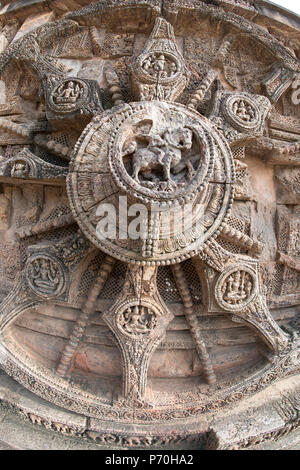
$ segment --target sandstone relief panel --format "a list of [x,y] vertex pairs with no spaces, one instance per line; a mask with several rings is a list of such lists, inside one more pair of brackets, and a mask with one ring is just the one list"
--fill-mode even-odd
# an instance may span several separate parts
[[265,388],[269,383],[299,371],[300,239],[300,144],[299,106],[293,101],[293,83],[300,73],[300,63],[295,53],[262,26],[223,8],[201,2],[155,2],[102,2],[93,3],[70,13],[40,16],[34,29],[11,21],[0,31],[0,77],[2,81],[0,110],[0,357],[3,370],[34,393],[55,404],[92,418],[117,423],[175,423],[182,419],[199,420],[206,412],[219,409]]

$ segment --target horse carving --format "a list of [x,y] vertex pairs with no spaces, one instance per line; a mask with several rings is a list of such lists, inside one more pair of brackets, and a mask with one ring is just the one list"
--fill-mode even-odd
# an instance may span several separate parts
[[[165,181],[173,183],[171,176],[171,170],[178,165],[182,158],[182,151],[191,149],[192,145],[192,139],[193,135],[191,130],[187,128],[178,128],[165,131],[162,136],[157,134],[151,135],[146,135],[142,134],[138,136],[131,142],[123,153],[123,157],[132,154],[132,178],[139,182],[139,174],[142,173],[144,177],[151,179],[151,171],[161,170]],[[138,148],[138,141],[148,142],[147,148]]]

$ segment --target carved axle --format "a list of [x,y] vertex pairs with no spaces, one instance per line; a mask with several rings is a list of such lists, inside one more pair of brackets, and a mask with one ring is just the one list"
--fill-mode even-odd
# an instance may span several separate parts
[[239,246],[255,253],[260,254],[262,250],[262,245],[259,241],[255,240],[243,233],[227,224],[225,224],[219,236],[224,239],[232,242]]
[[61,357],[60,362],[57,368],[57,373],[61,376],[65,376],[67,373],[72,362],[74,354],[80,343],[84,334],[90,317],[95,311],[97,297],[103,288],[106,281],[114,266],[115,260],[107,255],[93,284],[90,288],[87,299],[84,303],[82,310],[77,320],[67,345],[66,345]]
[[21,239],[49,231],[50,230],[68,226],[74,224],[75,222],[73,215],[70,212],[69,214],[65,214],[52,220],[42,221],[44,222],[39,222],[34,225],[20,229],[17,233],[20,239]]
[[187,105],[190,109],[197,109],[198,106],[204,98],[206,94],[209,90],[213,83],[217,77],[217,72],[213,71],[210,71],[205,78],[201,84],[200,88],[195,91],[191,97]]
[[113,104],[115,106],[122,104],[124,101],[121,89],[120,81],[118,76],[116,72],[111,64],[108,64],[105,69],[105,77],[107,81]]
[[203,367],[204,374],[206,379],[209,384],[213,384],[216,382],[216,378],[206,346],[202,338],[200,333],[199,326],[196,315],[193,312],[193,305],[192,298],[189,291],[188,285],[181,267],[178,263],[172,267],[172,268],[176,283],[184,305],[185,316],[191,332],[191,334],[195,343],[196,349]]

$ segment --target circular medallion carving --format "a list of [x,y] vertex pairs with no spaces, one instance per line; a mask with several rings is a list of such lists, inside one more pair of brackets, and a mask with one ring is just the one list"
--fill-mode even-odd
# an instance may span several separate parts
[[160,313],[153,305],[148,302],[134,302],[134,301],[121,306],[116,316],[116,322],[117,326],[120,331],[128,336],[137,338],[143,336],[149,336],[154,329],[156,328],[157,324],[157,319]]
[[25,269],[25,275],[29,286],[34,293],[39,296],[46,297],[44,298],[56,297],[62,293],[65,287],[65,278],[62,264],[57,260],[52,257],[42,254],[35,254],[30,257]]
[[155,51],[143,55],[140,59],[138,65],[138,71],[140,74],[147,75],[148,81],[157,81],[158,79],[161,81],[166,81],[175,79],[179,74],[182,68],[182,66],[179,61],[175,54],[167,53],[164,51]]
[[73,112],[80,108],[86,99],[88,95],[88,86],[85,81],[77,78],[69,78],[61,81],[54,87],[50,94],[49,99],[49,105],[51,109],[57,113],[66,113]]
[[116,183],[123,190],[134,195],[143,202],[150,203],[155,202],[173,204],[180,204],[190,201],[200,186],[210,178],[212,169],[214,144],[208,128],[204,126],[186,109],[171,104],[151,103],[142,103],[134,106],[130,114],[124,109],[121,126],[113,131],[110,143],[108,158],[109,166]]
[[215,294],[218,304],[224,309],[228,311],[239,311],[247,306],[257,295],[257,277],[255,272],[249,267],[241,265],[233,267],[228,270],[221,275],[218,280],[215,287]]
[[[231,206],[233,173],[232,156],[228,145],[208,120],[178,104],[154,101],[126,104],[97,118],[86,128],[78,142],[68,177],[68,193],[73,212],[82,230],[93,243],[108,254],[127,262],[158,264],[170,264],[194,256],[208,239],[217,236]],[[98,208],[104,204],[112,205],[116,211],[110,217],[112,224],[116,222],[116,229],[112,235],[106,238],[98,234],[104,212]],[[130,237],[130,225],[134,216],[127,216],[133,204],[142,205],[140,223],[144,231],[139,238]],[[128,211],[124,217],[123,209]]]
[[256,103],[248,96],[244,94],[238,95],[232,95],[227,98],[223,103],[223,112],[231,124],[236,128],[241,131],[252,130],[258,126],[260,122],[260,113]]

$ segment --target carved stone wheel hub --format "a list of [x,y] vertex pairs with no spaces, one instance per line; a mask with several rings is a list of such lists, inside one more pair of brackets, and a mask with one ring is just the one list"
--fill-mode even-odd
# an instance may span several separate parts
[[[220,232],[232,205],[234,173],[233,161],[230,149],[224,138],[217,132],[209,121],[197,113],[177,104],[153,101],[125,104],[114,111],[109,111],[98,117],[87,127],[78,141],[68,177],[68,190],[71,207],[81,229],[94,244],[107,253],[123,261],[152,264],[171,264],[196,255],[208,240],[215,238]],[[132,242],[121,224],[120,196],[128,196],[130,204],[137,203],[144,204],[147,211],[153,210],[154,221],[153,238],[149,229],[148,242],[139,240]],[[119,238],[114,240],[97,237],[97,225],[101,219],[96,212],[100,204],[113,204],[116,209]],[[185,231],[177,222],[184,213],[184,207],[190,203],[191,216],[185,218]],[[170,164],[169,175],[165,172],[168,156],[175,161]],[[165,226],[169,220],[172,216],[176,223],[171,226]],[[151,224],[151,215],[147,212],[145,223]],[[156,246],[149,249],[152,237]],[[166,237],[166,229],[171,229]]]

